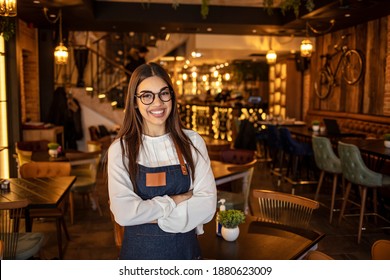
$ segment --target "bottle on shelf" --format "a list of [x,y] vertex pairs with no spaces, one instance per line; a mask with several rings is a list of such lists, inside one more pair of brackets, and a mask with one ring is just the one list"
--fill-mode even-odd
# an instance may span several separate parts
[[219,223],[219,212],[223,211],[227,210],[226,209],[226,208],[225,204],[226,200],[222,198],[223,199],[221,199],[217,202],[222,204],[220,205],[219,209],[219,211],[217,214],[216,219],[216,234],[219,236],[221,236],[221,232],[222,226],[220,222]]

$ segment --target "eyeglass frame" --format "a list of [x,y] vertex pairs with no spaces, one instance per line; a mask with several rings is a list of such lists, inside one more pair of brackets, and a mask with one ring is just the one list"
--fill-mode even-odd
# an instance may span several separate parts
[[[157,93],[155,93],[151,91],[147,90],[143,92],[140,94],[135,94],[135,97],[139,98],[142,104],[147,105],[148,105],[152,104],[155,100],[156,95],[158,95],[159,99],[163,102],[165,103],[170,101],[173,99],[174,95],[173,90],[168,86],[167,86],[163,88]],[[146,104],[143,102],[142,98],[144,94],[148,94],[149,93],[153,95],[153,98],[151,102]],[[162,100],[161,95],[163,92],[164,91],[168,89],[170,94],[170,99],[166,101]]]

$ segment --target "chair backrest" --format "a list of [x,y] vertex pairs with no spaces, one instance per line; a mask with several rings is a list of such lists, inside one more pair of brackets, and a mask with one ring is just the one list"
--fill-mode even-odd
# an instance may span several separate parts
[[69,159],[71,167],[71,175],[74,175],[78,177],[87,177],[96,182],[98,166],[100,162],[101,158],[101,154],[98,150],[94,152],[82,153],[66,153],[66,157]]
[[267,145],[272,148],[277,149],[281,148],[282,146],[279,131],[276,125],[267,125]]
[[20,167],[20,174],[22,178],[41,177],[47,177],[66,176],[70,176],[71,166],[69,162],[30,162],[25,164]]
[[97,141],[100,137],[99,131],[97,127],[95,126],[91,126],[88,128],[90,135],[90,139],[94,141]]
[[288,225],[293,227],[304,228],[308,227],[314,210],[319,208],[319,202],[303,197],[291,194],[273,191],[254,189],[253,192],[253,196],[258,199],[259,208],[258,214],[256,211],[254,214],[258,219],[260,221],[272,223]]
[[37,140],[35,141],[19,141],[15,143],[15,147],[19,149],[19,150],[28,151],[34,151],[32,152],[39,151],[47,151],[49,142],[48,140]]
[[372,260],[390,260],[390,240],[386,240],[382,239],[374,242],[371,248],[371,252]]
[[32,152],[33,151],[20,150],[16,147],[15,146],[15,151],[16,151],[18,167],[20,167],[24,164],[30,162],[31,162]]
[[19,222],[22,217],[24,208],[28,206],[28,199],[23,199],[25,200],[10,202],[0,202],[0,240],[2,240],[4,248],[3,249],[3,259],[15,259],[16,255],[17,247],[19,236]]
[[326,254],[322,252],[315,250],[311,250],[305,255],[304,259],[307,260],[334,260],[333,258]]
[[312,139],[312,144],[314,155],[315,161],[318,168],[327,172],[336,173],[340,174],[342,172],[340,159],[336,155],[333,150],[333,148],[329,139],[325,137],[313,136]]
[[232,149],[228,149],[230,150],[224,150],[220,152],[221,160],[222,161],[228,163],[240,164],[244,164],[252,162],[254,159],[255,152],[252,150]]
[[364,162],[361,155],[360,151],[357,146],[339,141],[338,146],[338,151],[342,167],[343,175],[349,182],[355,184],[374,187],[382,185],[382,179],[383,175],[379,173],[373,171],[368,168]]

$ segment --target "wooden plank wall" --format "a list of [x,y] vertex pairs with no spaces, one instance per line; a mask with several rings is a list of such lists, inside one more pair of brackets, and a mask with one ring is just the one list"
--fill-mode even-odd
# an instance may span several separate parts
[[[346,29],[333,32],[316,38],[316,50],[311,59],[310,71],[311,75],[310,90],[310,110],[345,112],[350,113],[377,115],[383,115],[384,99],[386,76],[385,77],[386,63],[386,56],[388,52],[388,23],[389,17],[383,17],[383,18],[362,24]],[[365,70],[362,79],[354,85],[349,85],[341,78],[341,70],[340,68],[337,77],[338,84],[326,99],[321,100],[315,95],[314,88],[314,81],[324,61],[320,56],[327,53],[335,53],[334,45],[340,42],[342,34],[350,34],[345,41],[346,45],[350,48],[359,50],[363,55],[365,64]],[[335,69],[339,54],[332,59],[332,67]]]

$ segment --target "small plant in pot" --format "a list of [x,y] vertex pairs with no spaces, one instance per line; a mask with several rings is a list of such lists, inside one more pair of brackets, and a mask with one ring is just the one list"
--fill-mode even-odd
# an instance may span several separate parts
[[230,209],[225,211],[221,211],[218,215],[219,215],[218,219],[222,226],[222,232],[221,230],[222,236],[223,238],[228,241],[235,241],[237,238],[239,234],[239,229],[238,225],[245,222],[245,216],[244,212],[240,210]]
[[312,128],[314,132],[318,132],[320,128],[320,121],[316,120],[312,121]]
[[384,144],[386,148],[390,148],[390,133],[386,133],[385,135],[384,133]]
[[48,150],[49,148],[48,152],[51,157],[57,157],[58,155],[58,150],[60,146],[59,144],[54,142],[50,142],[49,144],[48,142]]

